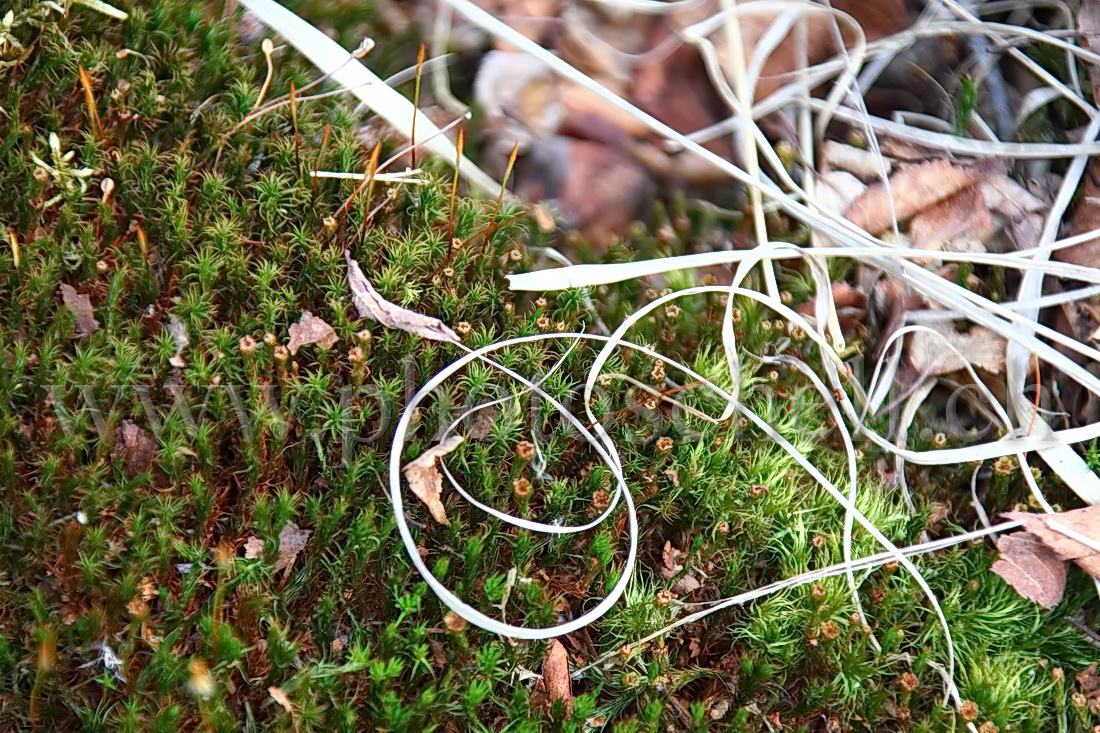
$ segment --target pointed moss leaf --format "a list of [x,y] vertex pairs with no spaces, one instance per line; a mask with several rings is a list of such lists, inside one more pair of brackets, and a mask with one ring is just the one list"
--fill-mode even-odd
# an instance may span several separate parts
[[385,300],[377,292],[365,276],[356,260],[345,251],[348,268],[348,281],[355,305],[360,315],[365,318],[370,318],[387,327],[406,331],[433,340],[461,343],[459,336],[439,319],[414,312]]
[[404,467],[405,476],[413,492],[428,508],[434,519],[441,524],[449,524],[441,498],[442,476],[437,466],[438,459],[450,453],[464,441],[462,436],[454,435],[426,451]]

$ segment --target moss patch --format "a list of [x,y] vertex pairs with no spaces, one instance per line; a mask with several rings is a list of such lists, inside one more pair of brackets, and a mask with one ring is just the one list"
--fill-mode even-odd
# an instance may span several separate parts
[[[472,348],[512,336],[584,328],[593,321],[585,292],[521,298],[507,290],[504,274],[530,268],[538,232],[517,207],[458,198],[453,218],[445,174],[427,185],[365,191],[339,214],[356,184],[311,178],[310,169],[364,170],[369,157],[348,104],[332,99],[281,107],[245,124],[266,72],[258,41],[246,45],[218,6],[153,0],[121,23],[79,6],[63,15],[43,4],[17,6],[4,57],[0,118],[0,474],[0,727],[105,730],[469,730],[584,730],[588,719],[619,731],[675,728],[761,730],[766,717],[793,730],[927,730],[962,727],[940,693],[944,638],[910,577],[888,569],[857,577],[875,640],[860,625],[843,578],[794,589],[682,628],[663,642],[616,658],[577,681],[573,718],[546,707],[519,669],[539,670],[545,646],[443,627],[444,611],[401,551],[384,485],[392,427],[409,394],[461,351],[360,320],[348,298],[342,252],[349,248],[385,298],[447,321]],[[619,446],[641,522],[641,559],[636,584],[604,620],[566,640],[570,653],[589,659],[656,630],[682,613],[681,602],[716,599],[841,560],[842,511],[767,437],[737,422],[715,424],[656,404],[618,375],[603,382],[595,410]],[[1069,697],[1092,650],[1060,619],[1081,601],[1043,614],[988,573],[988,546],[945,551],[919,563],[944,604],[960,653],[959,685],[985,720],[1005,730],[1089,729],[1089,713]],[[448,527],[435,526],[421,506],[408,506],[429,562],[459,595],[518,624],[546,625],[589,608],[622,571],[623,529],[615,520],[587,534],[547,537],[507,528],[451,499]],[[485,502],[547,520],[582,523],[605,501],[611,475],[551,408],[524,398],[500,404],[452,463],[461,480]],[[746,402],[840,483],[845,471],[821,402],[798,375],[756,368],[747,354],[800,349],[752,303],[741,303]],[[715,382],[729,381],[716,343],[723,306],[717,296],[684,302],[635,329],[633,339],[678,355]],[[958,477],[918,476],[918,516],[874,478],[868,454],[859,506],[898,545],[916,542],[934,510],[935,485]],[[543,389],[576,405],[593,347],[546,341],[500,351],[499,361],[535,379],[562,361]],[[423,407],[409,454],[428,446],[448,417],[513,389],[476,362]],[[287,359],[278,347],[305,309],[331,323],[341,341],[329,351],[310,345]],[[315,73],[290,51],[280,53],[268,99],[310,83]],[[661,389],[664,379],[648,356],[624,350],[605,370]],[[280,535],[290,522],[313,533],[290,569],[276,571]],[[627,283],[592,294],[610,320],[637,301],[639,286]],[[98,327],[85,335],[59,293],[63,283],[88,300]],[[675,396],[686,405],[717,412],[714,399],[688,389]],[[702,586],[678,599],[668,595],[688,574]],[[879,549],[867,535],[856,533],[857,555]],[[292,714],[271,696],[270,686],[287,695]],[[517,447],[537,433],[537,456]],[[666,541],[680,569],[667,573]],[[608,257],[635,256],[625,244]],[[396,47],[398,61],[416,50]]]

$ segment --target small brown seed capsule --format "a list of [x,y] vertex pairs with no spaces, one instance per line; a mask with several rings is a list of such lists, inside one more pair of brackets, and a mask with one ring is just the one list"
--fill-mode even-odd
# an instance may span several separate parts
[[447,630],[452,633],[459,633],[465,630],[467,623],[463,617],[453,611],[449,611],[444,618],[444,625]]

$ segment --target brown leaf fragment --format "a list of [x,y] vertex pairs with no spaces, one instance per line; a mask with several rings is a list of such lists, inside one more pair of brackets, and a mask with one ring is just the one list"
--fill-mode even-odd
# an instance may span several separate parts
[[[967,363],[992,374],[1000,374],[1005,366],[1007,340],[987,328],[976,326],[965,332],[958,332],[951,328],[927,323],[929,328],[939,333],[942,339],[926,331],[917,331],[909,335],[906,353],[910,364],[917,373],[927,376],[938,376],[952,373],[966,368]],[[961,353],[961,357],[949,348],[945,347],[943,339]]]
[[[1076,236],[1100,229],[1100,160],[1093,159],[1084,175],[1081,188],[1081,198],[1072,217],[1069,235]],[[1088,267],[1100,267],[1100,238],[1094,238],[1073,246],[1057,250],[1054,254],[1058,260],[1072,264]]]
[[[844,330],[849,331],[856,329],[863,321],[868,302],[867,295],[847,283],[842,281],[831,284],[830,295],[832,299],[832,307],[837,310],[839,323]],[[800,315],[816,317],[818,295],[814,295],[807,302],[795,309]]]
[[117,453],[124,458],[125,470],[127,475],[131,478],[150,469],[153,463],[157,445],[153,438],[134,422],[129,420],[123,420],[119,425],[117,436]]
[[1090,712],[1095,715],[1100,711],[1100,675],[1097,675],[1097,664],[1095,662],[1074,676],[1079,686],[1081,691],[1085,696],[1087,700]]
[[683,570],[683,566],[677,561],[682,557],[684,553],[671,545],[671,542],[666,541],[663,548],[662,555],[662,566],[660,569],[660,573],[663,578],[667,580],[676,576],[679,572]]
[[929,248],[934,247],[954,252],[953,241],[964,236],[973,239],[980,238],[993,227],[992,215],[979,187],[975,185],[963,189],[954,195],[918,213],[913,219],[910,225],[910,237],[914,246],[918,248]]
[[293,716],[295,712],[293,705],[284,691],[280,688],[276,686],[270,686],[268,689],[269,694],[273,700],[283,707],[286,712]]
[[[491,436],[493,427],[499,410],[492,406],[487,406],[477,410],[476,415],[471,425],[466,432],[466,437],[471,440],[477,441],[481,441]],[[466,424],[469,424],[468,419]]]
[[889,177],[888,186],[881,182],[872,186],[851,205],[845,216],[854,224],[872,234],[879,234],[892,226],[895,218],[899,223],[907,221],[922,211],[962,190],[979,182],[994,171],[990,164],[959,165],[946,160],[936,160],[902,168]]
[[688,574],[678,580],[672,591],[679,596],[687,596],[700,588],[702,584],[694,575]]
[[1064,560],[1071,560],[1095,578],[1100,578],[1100,553],[1074,538],[1073,534],[1086,537],[1094,543],[1100,543],[1100,505],[1053,514],[1036,514],[1024,512],[1006,512],[1005,516],[1022,522],[1026,530],[1035,538],[1042,542]]
[[296,523],[290,522],[283,526],[279,536],[279,548],[274,573],[284,570],[288,573],[294,564],[298,556],[304,548],[309,538],[312,534],[312,530],[301,530]]
[[562,700],[565,707],[566,717],[572,714],[573,701],[568,653],[562,643],[557,639],[552,639],[543,665],[543,678],[550,703],[556,700]]
[[1061,600],[1065,589],[1067,570],[1066,563],[1052,550],[1026,532],[1019,532],[1001,537],[996,543],[1000,556],[990,569],[1005,580],[1022,596],[1047,608],[1051,608]]
[[293,356],[302,345],[315,344],[319,347],[326,350],[332,348],[340,339],[331,325],[308,311],[303,311],[299,321],[289,327],[289,338],[288,349]]
[[100,326],[95,317],[90,298],[87,294],[80,294],[70,285],[62,283],[60,289],[63,303],[76,317],[76,331],[78,337],[86,336],[96,331]]
[[258,559],[263,557],[265,546],[263,540],[255,536],[249,536],[244,543],[245,555],[245,559]]
[[442,475],[437,466],[438,459],[450,453],[464,441],[463,436],[453,435],[446,440],[428,449],[417,458],[405,465],[404,470],[405,476],[413,492],[428,508],[434,519],[441,524],[449,524],[441,498],[442,482]]
[[438,319],[409,310],[385,300],[377,292],[365,276],[356,260],[346,250],[345,254],[348,268],[348,282],[355,305],[361,317],[373,319],[386,327],[402,330],[428,339],[458,343],[462,343],[458,335]]

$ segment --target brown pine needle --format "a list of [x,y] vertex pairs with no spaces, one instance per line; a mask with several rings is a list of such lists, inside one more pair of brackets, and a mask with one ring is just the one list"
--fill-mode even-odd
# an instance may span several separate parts
[[90,77],[87,72],[82,66],[78,66],[79,77],[83,90],[94,137],[99,140],[103,140],[103,131],[97,108]]
[[295,147],[295,160],[296,170],[301,173],[300,149],[301,145],[298,120],[298,114],[296,92],[295,86],[293,80],[290,83],[289,97],[290,101],[292,122],[294,131]]
[[464,130],[460,129],[457,134],[456,145],[456,164],[454,167],[454,175],[452,183],[452,191],[449,205],[448,232],[448,253],[445,262],[449,262],[454,246],[454,220],[459,179],[459,167],[458,163],[461,159],[463,154],[464,140]]
[[416,72],[413,104],[414,110],[410,134],[412,146],[411,151],[411,167],[416,169],[416,123],[417,119],[421,113],[419,108],[420,104],[420,96],[423,66],[425,58],[426,48],[423,42],[419,48],[417,58]]

